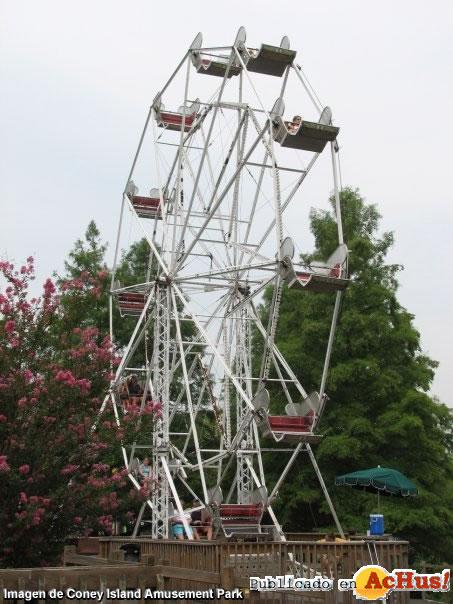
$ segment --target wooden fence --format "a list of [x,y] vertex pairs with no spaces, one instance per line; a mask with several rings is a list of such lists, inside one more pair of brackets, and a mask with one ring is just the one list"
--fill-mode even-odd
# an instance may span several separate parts
[[[317,575],[323,575],[333,579],[350,578],[362,566],[371,563],[367,543],[359,541],[333,543],[327,542],[305,541],[249,543],[245,542],[183,542],[112,537],[87,540],[78,552],[68,547],[65,553],[65,563],[78,566],[46,569],[0,570],[0,603],[2,602],[3,588],[14,590],[41,590],[73,588],[82,590],[131,589],[140,588],[142,595],[146,588],[173,590],[204,590],[221,587],[226,589],[243,588],[247,601],[253,603],[302,602],[307,603],[351,604],[355,599],[351,592],[310,592],[306,594],[282,592],[263,592],[249,591],[250,577],[293,575],[298,578],[312,578]],[[380,565],[390,570],[407,567],[407,542],[381,541],[376,543]],[[140,562],[125,562],[122,547],[127,544],[138,544],[140,548]],[[402,592],[389,595],[388,603],[406,604],[409,600],[409,594]]]

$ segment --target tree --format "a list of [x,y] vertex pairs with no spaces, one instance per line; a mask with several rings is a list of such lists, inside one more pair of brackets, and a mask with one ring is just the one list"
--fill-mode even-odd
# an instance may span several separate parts
[[[97,296],[92,293],[102,287],[102,282],[93,278],[75,278],[65,288],[66,306],[62,305],[59,291],[50,279],[46,280],[41,298],[29,298],[28,285],[34,277],[33,257],[18,270],[8,262],[0,262],[0,275],[7,284],[0,296],[0,491],[3,495],[0,510],[0,566],[24,567],[55,563],[62,549],[64,536],[73,533],[111,532],[113,521],[127,521],[147,493],[131,490],[126,471],[117,470],[121,443],[126,445],[137,438],[137,415],[132,412],[123,418],[121,427],[116,424],[111,408],[107,407],[99,422],[99,411],[112,376],[112,370],[119,362],[108,337],[94,327],[73,327],[71,291],[82,306]],[[150,402],[142,419],[142,428],[146,431],[158,406]]]
[[[453,550],[453,416],[451,410],[427,394],[437,363],[421,352],[419,334],[413,325],[413,317],[397,300],[397,273],[402,267],[386,263],[386,256],[393,243],[392,232],[377,236],[380,216],[376,206],[367,204],[356,189],[347,188],[341,195],[345,240],[350,251],[350,285],[345,292],[331,364],[327,391],[330,399],[318,430],[325,436],[315,453],[340,518],[348,526],[366,529],[367,516],[375,504],[371,495],[333,486],[334,476],[358,469],[379,465],[397,468],[415,481],[420,489],[420,496],[402,500],[386,498],[382,505],[388,528],[401,537],[409,539],[419,552],[446,558]],[[276,343],[308,391],[319,388],[335,295],[302,293],[284,288]],[[299,480],[286,483],[280,492],[283,516],[289,527],[311,529],[314,524],[326,526],[332,522],[309,461],[303,457],[295,468]],[[315,253],[303,256],[304,261],[327,258],[337,245],[337,232],[332,199],[333,212],[310,211],[311,229],[315,239]],[[269,288],[261,310],[263,318],[267,318],[272,292]],[[272,397],[283,410],[282,392],[274,392]],[[259,357],[261,346],[257,340],[255,344],[255,357]]]
[[62,276],[56,274],[57,284],[61,290],[61,306],[64,310],[68,321],[68,332],[77,327],[90,327],[98,329],[100,333],[105,334],[109,333],[109,308],[110,272],[106,266],[105,254],[109,244],[102,242],[99,229],[94,221],[90,221],[86,230],[84,240],[78,238],[64,263],[66,273]]

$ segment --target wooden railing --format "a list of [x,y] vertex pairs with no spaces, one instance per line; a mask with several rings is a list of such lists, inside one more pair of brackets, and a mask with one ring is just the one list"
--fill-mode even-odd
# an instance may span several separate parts
[[[371,563],[369,548],[365,541],[332,542],[304,541],[270,542],[196,542],[154,541],[150,539],[141,538],[134,541],[140,544],[141,554],[162,560],[171,567],[180,567],[197,571],[204,570],[218,574],[222,586],[229,580],[228,571],[232,571],[235,587],[248,588],[250,576],[264,577],[289,574],[310,579],[316,575],[323,575],[334,579],[351,578],[360,567]],[[396,541],[376,541],[376,551],[380,565],[389,570],[408,567],[408,542]],[[100,555],[110,558],[123,544],[135,542],[128,538],[100,538]],[[391,594],[388,602],[408,602],[408,593]],[[193,588],[193,577],[189,583],[169,582],[170,588]],[[352,594],[344,592],[342,602],[352,602]]]
[[[155,540],[144,538],[106,537],[92,540],[92,556],[67,549],[65,558],[67,564],[87,564],[91,560],[93,565],[50,569],[0,570],[0,588],[17,589],[44,589],[70,587],[89,589],[119,588],[124,589],[155,587],[159,589],[198,590],[220,587],[227,588],[243,588],[249,602],[290,602],[294,601],[350,604],[355,600],[350,592],[310,592],[305,595],[283,593],[248,592],[250,577],[289,575],[306,578],[322,575],[332,579],[351,578],[360,567],[371,563],[368,547],[364,541],[338,542],[297,541],[285,542],[182,542]],[[408,542],[377,541],[376,548],[380,565],[390,571],[396,568],[408,568]],[[140,546],[140,563],[125,563],[121,546],[134,543]],[[409,601],[409,594],[402,592],[389,595],[388,602],[402,604]]]

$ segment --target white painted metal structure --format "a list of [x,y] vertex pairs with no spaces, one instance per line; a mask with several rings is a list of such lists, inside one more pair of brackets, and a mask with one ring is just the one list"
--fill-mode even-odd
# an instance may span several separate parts
[[[204,505],[220,505],[222,489],[227,503],[252,504],[252,494],[267,486],[262,452],[271,450],[276,441],[287,442],[288,463],[277,484],[271,486],[265,505],[281,538],[285,539],[271,505],[299,453],[308,451],[341,534],[340,527],[310,446],[321,438],[315,431],[325,403],[325,387],[342,293],[347,280],[347,249],[343,242],[337,173],[337,128],[332,125],[330,109],[321,107],[295,58],[286,36],[279,47],[264,45],[256,50],[247,48],[244,28],[240,28],[232,47],[204,47],[199,33],[173,74],[153,100],[123,194],[115,262],[127,212],[149,245],[149,268],[143,282],[126,289],[112,279],[112,303],[119,305],[122,313],[137,319],[107,400],[113,403],[119,423],[123,415],[118,387],[128,374],[138,371],[130,368],[131,358],[146,337],[153,348],[138,368],[143,378],[142,408],[148,398],[162,403],[162,412],[146,445],[152,456],[153,487],[148,504],[152,511],[154,538],[168,538],[172,505],[181,513],[180,497],[197,495]],[[332,303],[332,321],[319,393],[308,393],[275,344],[283,284],[297,283],[293,241],[284,236],[284,213],[314,168],[324,146],[327,154],[330,150],[338,225],[338,244],[343,251],[341,279],[331,279]],[[289,77],[301,84],[301,104],[314,106],[312,121],[284,122],[284,100]],[[265,387],[279,385],[287,400],[286,412],[271,415],[272,402]],[[263,324],[256,309],[261,295],[270,284],[274,286],[269,320]],[[133,443],[123,443],[123,456],[133,484],[139,486],[131,467],[140,451]],[[216,446],[205,449],[202,444],[207,415],[217,432],[210,435]],[[252,339],[261,341],[263,352],[260,366],[252,367]],[[335,266],[304,267],[305,273],[322,273],[326,282]],[[152,192],[147,196],[138,193],[136,173]],[[273,94],[272,104],[262,97],[258,89],[264,84]],[[190,322],[195,334],[184,340],[183,325]],[[225,483],[235,465],[234,482]],[[168,106],[179,107],[178,111],[165,111],[164,99]],[[185,425],[183,432],[172,429],[176,423]],[[302,151],[303,165],[293,160]],[[302,295],[314,295],[299,287]],[[116,333],[111,319],[112,339]],[[341,288],[336,288],[334,281],[341,281]],[[200,74],[216,76],[200,79]],[[201,90],[209,90],[204,99]]]

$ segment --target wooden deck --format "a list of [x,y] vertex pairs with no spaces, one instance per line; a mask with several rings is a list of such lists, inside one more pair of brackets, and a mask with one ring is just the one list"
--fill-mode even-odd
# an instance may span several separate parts
[[[282,575],[309,578],[326,573],[326,567],[335,585],[338,578],[351,578],[359,567],[371,563],[367,545],[363,540],[337,543],[310,541],[267,542],[260,543],[236,542],[185,542],[153,540],[145,537],[133,539],[128,537],[103,537],[81,540],[79,551],[74,547],[65,548],[65,567],[49,569],[0,570],[0,602],[2,602],[3,588],[14,590],[41,589],[72,587],[79,589],[133,589],[140,588],[142,594],[146,588],[173,590],[205,590],[220,587],[227,589],[243,588],[247,602],[304,602],[308,604],[328,603],[349,604],[355,601],[351,592],[310,592],[306,594],[282,592],[249,592],[249,578]],[[408,567],[408,543],[401,541],[378,541],[376,545],[380,565],[389,570]],[[121,546],[132,543],[140,545],[140,560],[136,562],[126,562]],[[387,601],[396,604],[405,604],[409,602],[409,593],[391,594]]]

